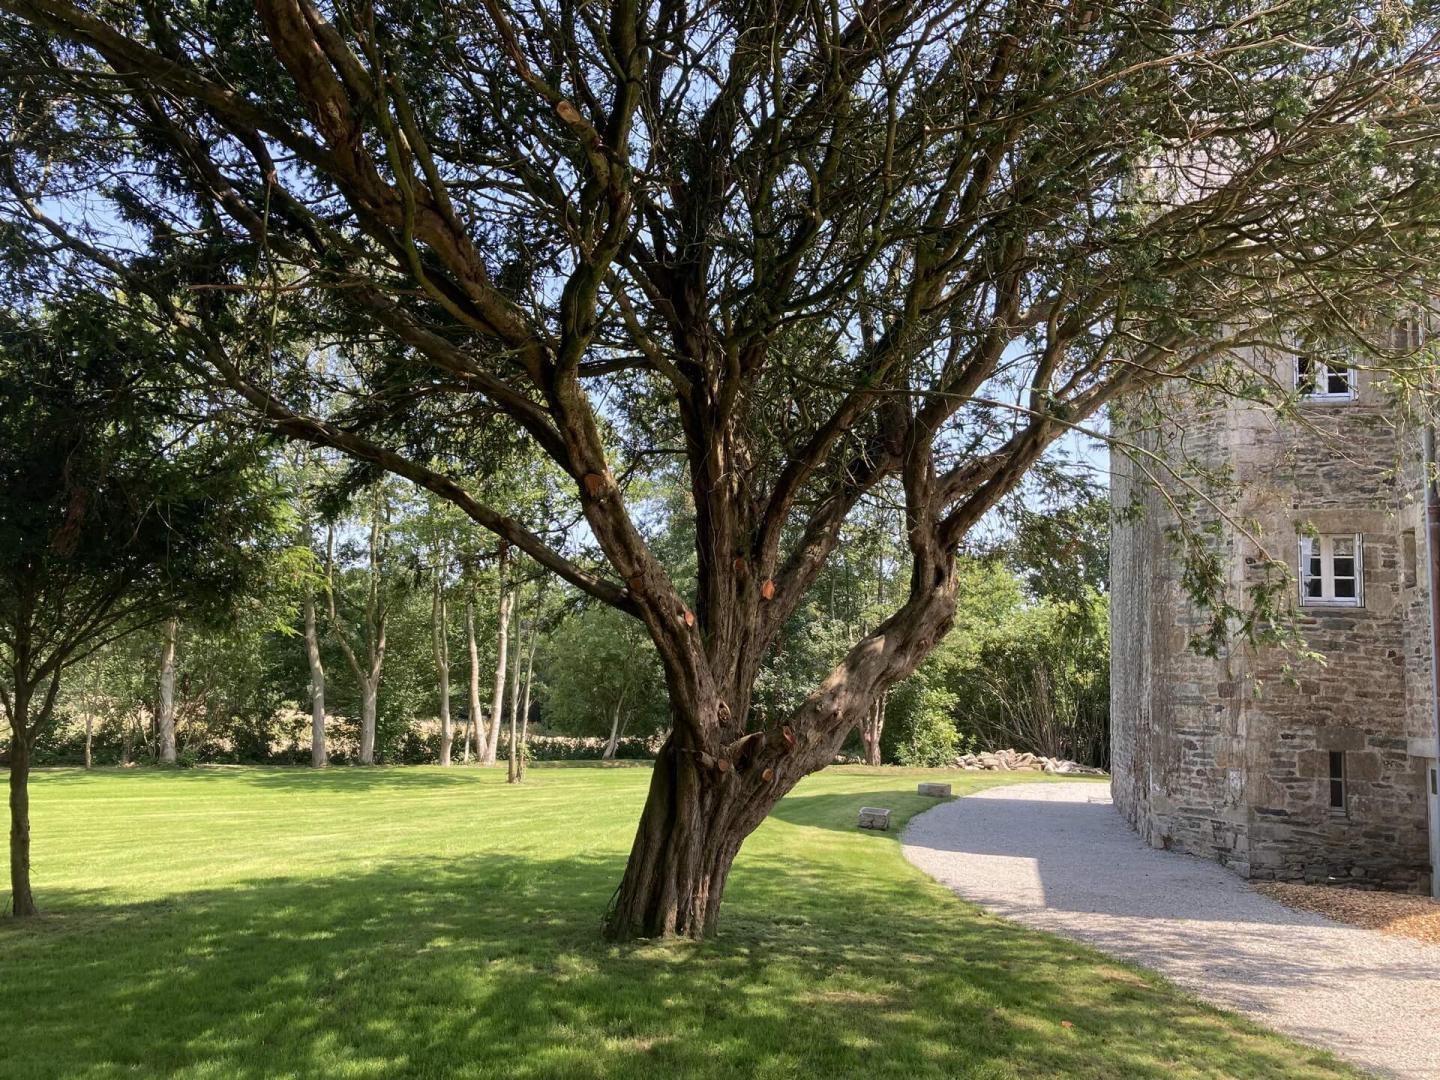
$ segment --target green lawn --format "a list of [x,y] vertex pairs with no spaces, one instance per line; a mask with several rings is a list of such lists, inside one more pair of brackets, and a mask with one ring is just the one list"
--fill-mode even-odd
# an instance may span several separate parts
[[[719,938],[710,942],[614,947],[598,940],[600,914],[618,879],[649,775],[645,769],[533,769],[523,788],[507,789],[502,771],[203,769],[180,772],[45,771],[34,778],[34,873],[42,920],[0,925],[0,1077],[618,1077],[1311,1077],[1353,1075],[1328,1057],[1284,1041],[1087,950],[980,915],[902,861],[895,834],[861,834],[853,826],[859,804],[891,805],[900,821],[929,803],[910,794],[922,771],[834,769],[805,782],[746,845],[730,881]],[[946,774],[964,793],[996,779]]]

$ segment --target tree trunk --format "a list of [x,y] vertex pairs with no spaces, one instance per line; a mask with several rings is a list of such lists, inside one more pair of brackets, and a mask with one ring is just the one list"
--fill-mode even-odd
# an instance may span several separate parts
[[434,597],[432,606],[434,658],[437,670],[439,703],[438,704],[441,733],[439,760],[441,766],[451,765],[453,733],[450,710],[449,667],[447,608],[440,575],[437,570],[434,586]]
[[[733,813],[737,789],[751,787],[744,777],[730,776],[718,783],[696,753],[680,748],[673,733],[657,757],[648,795],[624,877],[606,921],[606,934],[613,939],[680,936],[699,939],[714,931],[728,872],[748,831]],[[765,811],[779,798],[769,799]]]
[[538,641],[539,632],[538,621],[532,626],[532,630],[524,677],[520,713],[521,730],[520,735],[521,752],[519,759],[519,779],[524,780],[527,765],[528,727],[534,659]]
[[620,720],[627,687],[623,687],[613,709],[611,731],[602,755],[603,759],[610,760],[615,757],[619,735]]
[[312,722],[312,767],[319,768],[327,766],[328,760],[325,725],[325,675],[320,650],[313,590],[307,586],[303,601],[304,633],[310,676],[310,691]]
[[517,783],[520,779],[518,732],[517,718],[518,713],[523,631],[523,620],[517,620],[515,636],[515,661],[512,666],[509,696],[507,783]]
[[499,627],[497,637],[498,652],[489,722],[489,733],[485,748],[482,764],[494,765],[496,761],[504,700],[508,652],[509,626],[513,597],[504,582],[502,556],[501,585],[499,608]]
[[[479,660],[474,618],[474,604],[472,598],[467,598],[465,608],[469,668],[468,677],[468,693],[469,730],[473,735],[477,760],[483,763],[485,755],[485,731],[481,713]],[[466,763],[470,758],[470,740],[467,734],[464,753]]]
[[93,713],[87,709],[85,724],[84,769],[88,771],[92,768],[93,763],[92,754],[93,732]]
[[359,759],[361,765],[372,766],[375,762],[376,723],[378,688],[378,679],[361,679],[361,729]]
[[22,685],[15,685],[12,700],[9,788],[11,909],[16,918],[38,915],[30,883],[30,829],[28,787],[29,689]]
[[178,620],[172,617],[164,623],[164,642],[161,656],[158,711],[157,716],[159,732],[159,759],[164,764],[174,765],[177,759],[176,747],[174,694],[175,686],[175,657]]
[[926,550],[912,579],[910,600],[855,645],[780,728],[749,732],[721,746],[713,718],[743,714],[725,701],[682,696],[671,682],[672,732],[658,755],[644,809],[622,881],[606,920],[606,935],[614,939],[678,936],[701,938],[713,932],[729,870],[743,842],[802,777],[827,766],[854,726],[867,716],[880,693],[910,674],[950,628],[955,606],[954,560],[944,551]]
[[885,718],[886,695],[882,693],[876,700],[862,722],[860,733],[864,751],[866,765],[877,766],[881,764],[881,737],[883,733]]

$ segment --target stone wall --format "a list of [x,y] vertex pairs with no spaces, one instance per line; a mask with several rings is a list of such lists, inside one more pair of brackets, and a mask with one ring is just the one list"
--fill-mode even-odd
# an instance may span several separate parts
[[[1284,880],[1338,880],[1408,889],[1427,887],[1430,876],[1422,754],[1431,750],[1428,613],[1418,492],[1417,435],[1396,425],[1377,388],[1362,376],[1357,402],[1305,405],[1297,421],[1280,422],[1270,411],[1238,405],[1184,415],[1183,432],[1170,445],[1147,448],[1212,469],[1231,471],[1241,494],[1224,508],[1244,529],[1223,525],[1217,538],[1236,598],[1258,581],[1267,555],[1298,567],[1300,530],[1363,535],[1363,607],[1301,607],[1305,640],[1325,661],[1302,660],[1283,650],[1236,645],[1218,659],[1205,659],[1187,646],[1206,620],[1179,588],[1180,563],[1165,535],[1177,518],[1136,466],[1117,453],[1112,493],[1118,510],[1136,498],[1146,512],[1136,521],[1117,520],[1112,543],[1112,784],[1118,808],[1149,843],[1218,859],[1248,877]],[[1348,806],[1337,814],[1329,805],[1330,752],[1345,754]],[[1276,358],[1276,378],[1284,378],[1284,360]]]

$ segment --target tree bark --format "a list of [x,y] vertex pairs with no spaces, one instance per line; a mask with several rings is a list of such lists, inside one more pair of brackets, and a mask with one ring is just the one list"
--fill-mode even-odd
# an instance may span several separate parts
[[93,762],[92,755],[93,729],[93,714],[87,709],[85,722],[84,769],[88,771],[92,769]]
[[602,755],[602,759],[611,761],[615,756],[619,736],[620,720],[627,687],[623,687],[613,709],[611,731]]
[[626,871],[606,924],[606,934],[613,939],[680,936],[699,939],[713,932],[730,866],[748,832],[734,816],[731,789],[748,783],[742,776],[720,780],[690,748],[680,746],[672,733],[657,758],[648,795]]
[[176,763],[177,757],[176,746],[174,693],[175,689],[175,658],[178,621],[174,616],[164,622],[164,642],[161,655],[158,711],[159,755],[161,763],[172,765]]
[[534,661],[539,635],[538,616],[532,628],[525,670],[520,711],[520,741],[521,751],[519,759],[519,777],[523,781],[527,767],[528,725],[531,697],[531,690]]
[[881,764],[881,740],[885,720],[886,694],[882,693],[873,704],[861,724],[860,732],[866,765],[877,766]]
[[439,760],[441,766],[451,765],[453,734],[450,710],[449,665],[447,604],[444,597],[442,576],[437,568],[435,579],[432,611],[433,649],[438,678],[439,714],[441,733]]
[[509,697],[507,783],[517,783],[521,779],[519,761],[518,726],[517,722],[518,714],[524,620],[517,620],[515,634],[515,656],[511,671]]
[[378,679],[361,678],[360,682],[361,694],[361,731],[359,753],[359,761],[361,765],[372,766],[375,762],[376,724],[378,689]]
[[[479,657],[475,630],[473,598],[466,598],[465,614],[469,668],[468,677],[468,732],[473,735],[477,761],[483,763],[485,756],[485,730],[481,710]],[[468,763],[470,759],[470,739],[467,733],[463,759]]]
[[509,627],[513,597],[507,587],[505,579],[506,552],[502,547],[499,558],[500,598],[499,603],[499,626],[497,636],[498,651],[489,721],[489,732],[481,764],[493,766],[496,762],[505,690],[505,683],[508,655]]
[[312,744],[311,748],[312,766],[319,769],[328,765],[328,757],[325,724],[325,676],[320,649],[313,589],[307,585],[303,600],[304,633],[310,677],[309,684],[312,720]]
[[910,674],[946,632],[953,619],[956,586],[953,557],[924,540],[911,540],[926,549],[917,555],[910,598],[898,611],[861,639],[780,728],[747,733],[726,746],[714,741],[714,716],[730,716],[733,707],[724,701],[680,694],[671,679],[672,732],[657,758],[646,802],[622,881],[606,920],[606,934],[613,939],[682,936],[700,938],[713,932],[730,867],[744,840],[801,778],[828,765],[854,726],[867,716],[881,692]]
[[30,831],[28,785],[29,757],[29,709],[30,689],[22,684],[14,686],[12,702],[9,784],[11,911],[16,918],[38,915],[30,883]]

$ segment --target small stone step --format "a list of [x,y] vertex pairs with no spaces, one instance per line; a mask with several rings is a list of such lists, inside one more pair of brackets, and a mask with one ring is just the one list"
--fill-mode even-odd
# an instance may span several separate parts
[[891,810],[886,808],[861,807],[859,811],[858,828],[865,829],[888,831],[890,820]]
[[917,787],[917,794],[924,796],[939,797],[948,797],[952,795],[952,785],[948,783],[928,782],[920,782]]

